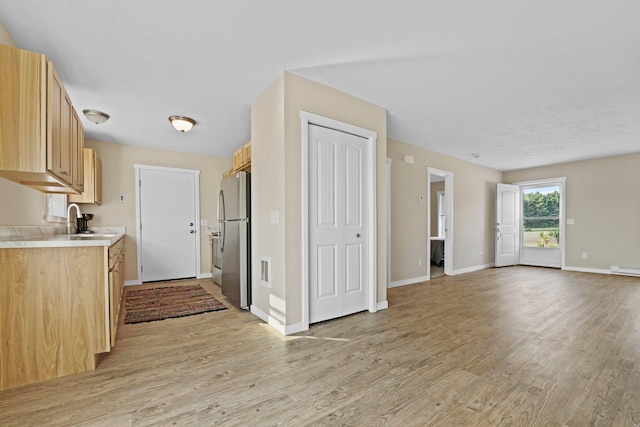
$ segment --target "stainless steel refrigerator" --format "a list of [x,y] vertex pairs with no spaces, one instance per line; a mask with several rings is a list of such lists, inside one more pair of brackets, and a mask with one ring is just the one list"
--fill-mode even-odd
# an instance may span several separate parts
[[243,172],[238,172],[224,179],[221,183],[221,188],[218,201],[218,214],[220,247],[222,255],[221,276],[221,286],[223,295],[233,304],[243,309],[249,309],[251,302],[250,239],[250,174]]

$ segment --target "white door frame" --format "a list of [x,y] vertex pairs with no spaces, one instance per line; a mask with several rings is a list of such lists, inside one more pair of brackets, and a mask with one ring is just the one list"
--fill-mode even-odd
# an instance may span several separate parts
[[453,217],[454,181],[454,173],[430,167],[427,167],[427,245],[427,280],[431,279],[431,270],[430,266],[431,254],[431,174],[442,177],[445,179],[445,211],[447,214],[445,218],[445,250],[444,275],[453,275],[453,247],[454,225]]
[[369,269],[368,276],[370,281],[367,285],[368,297],[368,312],[377,312],[377,261],[376,178],[376,152],[377,132],[304,111],[300,111],[302,138],[302,158],[301,162],[302,182],[302,324],[302,330],[309,329],[309,233],[309,168],[308,164],[309,158],[308,148],[309,144],[309,125],[312,124],[359,136],[366,139],[369,145],[368,150],[369,154],[366,160],[369,164],[365,185],[365,189],[369,196],[369,205],[365,209],[369,216],[368,221],[370,239],[367,256]]
[[[512,184],[520,187],[521,195],[521,213],[522,211],[522,205],[523,201],[522,194],[522,190],[527,187],[543,185],[558,185],[560,189],[559,226],[561,258],[561,269],[565,270],[565,199],[565,189],[566,177],[559,177],[555,178],[537,180],[517,182]],[[520,221],[520,263],[522,263],[522,256],[523,228],[522,224],[524,216],[522,214]]]
[[202,278],[200,270],[201,249],[200,224],[200,205],[199,207],[200,197],[199,180],[200,170],[195,170],[156,166],[146,165],[134,164],[135,174],[136,217],[137,262],[137,283],[142,283],[143,279],[142,266],[142,253],[141,230],[140,183],[140,170],[152,170],[170,172],[190,173],[194,175],[195,207],[195,228],[197,235],[195,241],[196,246],[195,251],[196,257],[195,261],[196,265],[196,276],[198,279]]
[[392,158],[386,158],[386,179],[387,201],[386,199],[387,207],[386,205],[387,217],[386,231],[387,239],[387,278],[386,287],[389,288],[391,283],[391,217],[391,176]]

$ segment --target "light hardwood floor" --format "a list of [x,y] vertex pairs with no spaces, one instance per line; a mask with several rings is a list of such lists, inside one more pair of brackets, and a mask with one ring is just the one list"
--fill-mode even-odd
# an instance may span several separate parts
[[[562,426],[640,426],[640,278],[574,273],[542,268],[512,267],[439,278],[427,283],[388,289],[389,309],[374,314],[366,312],[315,325],[308,332],[285,338],[250,314],[236,309],[136,325],[120,325],[115,350],[101,360],[98,370],[0,392],[0,426],[71,426],[226,425],[435,426],[467,425]],[[220,289],[209,280],[197,280],[218,297]]]

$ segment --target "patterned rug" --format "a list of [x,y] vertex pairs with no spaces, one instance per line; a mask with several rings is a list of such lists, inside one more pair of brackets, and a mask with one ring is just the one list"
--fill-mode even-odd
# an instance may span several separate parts
[[171,318],[182,317],[226,309],[227,308],[199,285],[183,286],[165,287],[127,291],[125,305],[126,310],[125,323],[129,324],[156,321]]

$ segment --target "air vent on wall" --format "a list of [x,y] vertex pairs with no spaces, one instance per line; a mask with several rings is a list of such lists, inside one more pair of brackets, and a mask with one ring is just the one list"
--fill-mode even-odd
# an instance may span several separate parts
[[261,260],[260,277],[261,285],[271,289],[271,262],[270,258],[262,257]]

